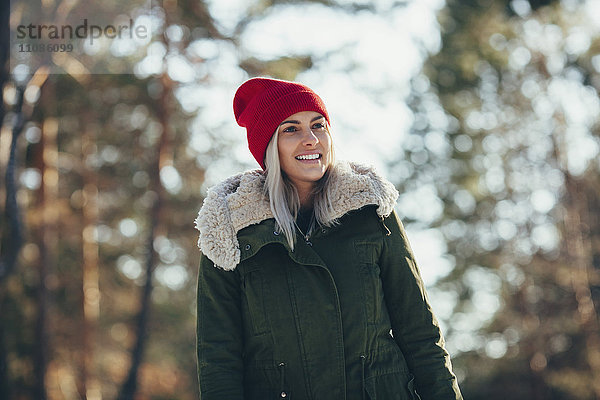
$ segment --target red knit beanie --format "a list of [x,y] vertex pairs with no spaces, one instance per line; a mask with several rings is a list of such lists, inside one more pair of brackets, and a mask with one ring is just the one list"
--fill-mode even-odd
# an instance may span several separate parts
[[235,117],[238,124],[247,129],[248,146],[251,152],[262,168],[265,169],[264,159],[267,146],[279,124],[287,117],[301,111],[315,111],[324,116],[329,124],[329,117],[322,99],[307,86],[293,82],[267,78],[252,78],[243,83],[236,92],[233,103]]

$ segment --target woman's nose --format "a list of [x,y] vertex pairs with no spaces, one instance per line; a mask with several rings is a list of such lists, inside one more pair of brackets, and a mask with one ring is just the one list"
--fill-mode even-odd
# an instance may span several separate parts
[[305,131],[302,138],[302,143],[305,145],[316,145],[319,141],[317,137],[310,127],[305,130]]

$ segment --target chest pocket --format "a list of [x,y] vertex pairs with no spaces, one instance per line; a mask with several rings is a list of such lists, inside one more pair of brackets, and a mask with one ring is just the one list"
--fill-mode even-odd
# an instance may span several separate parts
[[358,263],[358,269],[363,286],[364,298],[364,304],[368,324],[376,324],[381,318],[383,299],[383,293],[380,272],[380,268],[376,261],[379,257],[381,245],[377,242],[370,242],[357,239],[354,243],[354,248],[356,255],[356,259]]
[[242,303],[244,318],[251,327],[251,330],[254,335],[260,335],[269,332],[269,326],[266,314],[265,297],[267,290],[264,276],[260,266],[254,264],[250,264],[243,271],[241,278],[241,282],[243,294]]

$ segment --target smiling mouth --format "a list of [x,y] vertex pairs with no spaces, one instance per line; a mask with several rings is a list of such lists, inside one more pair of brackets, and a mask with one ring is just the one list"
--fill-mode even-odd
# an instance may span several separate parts
[[301,155],[294,157],[298,160],[314,160],[321,159],[323,155],[319,154],[309,154],[307,155]]

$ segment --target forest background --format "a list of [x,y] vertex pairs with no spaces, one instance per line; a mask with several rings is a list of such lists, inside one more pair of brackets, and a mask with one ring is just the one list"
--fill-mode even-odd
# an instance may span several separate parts
[[[235,125],[230,104],[236,87],[250,76],[266,76],[300,80],[320,93],[331,111],[334,140],[341,157],[374,164],[401,192],[397,208],[410,236],[435,311],[441,321],[462,391],[467,399],[600,399],[600,328],[597,311],[600,299],[600,100],[600,2],[596,0],[529,1],[453,0],[314,0],[169,0],[140,6],[103,2],[28,0],[2,3],[1,16],[0,189],[0,399],[198,399],[195,359],[195,277],[199,258],[194,220],[208,187],[229,175],[256,166],[246,148],[244,131]],[[9,32],[28,22],[28,5],[47,21],[118,16],[152,27],[145,40],[104,38],[70,53],[39,55],[42,60],[20,60]]]

